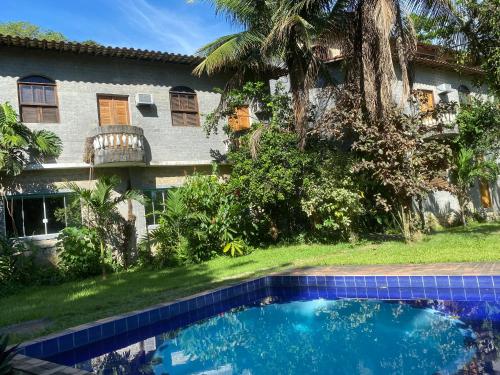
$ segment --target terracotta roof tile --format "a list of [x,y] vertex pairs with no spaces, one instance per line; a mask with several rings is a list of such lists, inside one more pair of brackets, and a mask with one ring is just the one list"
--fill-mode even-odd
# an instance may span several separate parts
[[199,64],[204,58],[196,56],[177,54],[157,51],[153,51],[129,48],[124,48],[98,45],[86,44],[75,42],[42,40],[29,38],[14,37],[9,35],[4,35],[0,34],[0,46],[11,47],[17,47],[33,49],[48,50],[70,53],[123,58],[162,62],[186,64]]

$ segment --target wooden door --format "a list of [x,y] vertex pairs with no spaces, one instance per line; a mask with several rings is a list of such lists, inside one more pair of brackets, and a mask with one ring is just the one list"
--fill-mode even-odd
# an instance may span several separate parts
[[130,125],[129,109],[128,102],[128,97],[118,96],[113,96],[101,95],[98,96],[99,118],[99,122],[101,126],[114,125]]

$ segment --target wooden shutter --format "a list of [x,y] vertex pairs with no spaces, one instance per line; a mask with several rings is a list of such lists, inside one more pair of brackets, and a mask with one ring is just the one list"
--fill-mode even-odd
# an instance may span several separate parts
[[483,208],[491,208],[492,206],[492,201],[489,188],[489,185],[487,181],[483,179],[480,179],[479,184],[480,193],[481,201]]
[[192,93],[176,92],[170,92],[170,100],[172,119],[172,126],[200,126],[199,117],[197,99],[196,94]]
[[19,93],[20,110],[21,114],[21,121],[29,123],[55,123],[59,122],[58,113],[58,109],[56,93],[56,86],[53,84],[33,84],[19,83],[18,87]]
[[118,125],[129,125],[128,99],[129,98],[115,98],[113,99],[114,109],[114,116],[115,124]]
[[237,107],[235,115],[228,117],[228,123],[232,131],[240,131],[245,130],[250,128],[250,122],[249,107],[247,106]]
[[40,118],[40,122],[45,123],[54,123],[58,122],[58,114],[57,107],[40,107],[40,114],[41,114]]
[[418,96],[420,103],[420,109],[422,112],[426,112],[434,110],[435,107],[434,102],[434,98],[433,91],[429,90],[418,90]]
[[30,123],[38,123],[39,121],[38,107],[26,106],[22,106],[21,109],[21,117],[23,122]]
[[100,96],[98,97],[99,115],[100,126],[113,125],[130,125],[129,117],[128,102],[128,97]]

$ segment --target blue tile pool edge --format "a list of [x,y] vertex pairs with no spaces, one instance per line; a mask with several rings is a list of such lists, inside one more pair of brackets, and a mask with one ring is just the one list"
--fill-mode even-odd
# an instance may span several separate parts
[[267,276],[232,285],[226,286],[177,299],[173,301],[156,305],[143,309],[102,319],[22,343],[17,349],[17,353],[27,356],[44,359],[58,353],[75,349],[90,344],[95,343],[118,334],[144,327],[162,320],[168,320],[215,303],[220,302],[269,287],[270,277]]
[[321,297],[350,298],[370,298],[382,300],[401,299],[438,299],[464,301],[500,301],[500,276],[374,276],[314,276],[272,275],[218,288],[132,312],[115,316],[79,326],[54,334],[29,341],[19,345],[17,353],[36,358],[46,358],[55,354],[72,350],[130,331],[162,321],[176,318],[192,311],[264,289],[266,297],[273,296],[276,289],[299,290],[302,297],[316,298]]

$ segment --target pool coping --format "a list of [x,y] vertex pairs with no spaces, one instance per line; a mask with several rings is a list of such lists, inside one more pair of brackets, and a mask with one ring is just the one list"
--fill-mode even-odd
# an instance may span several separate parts
[[[372,275],[353,274],[349,275],[337,275],[327,272],[304,270],[277,273],[229,284],[164,303],[98,320],[25,342],[20,345],[14,361],[14,369],[23,373],[47,375],[52,374],[91,374],[85,371],[39,359],[35,356],[49,357],[53,355],[95,343],[117,335],[151,325],[157,322],[172,319],[202,308],[265,289],[267,294],[271,294],[273,287],[300,287],[311,288],[311,297],[321,297],[317,288],[334,288],[338,298],[372,298],[382,300],[411,299],[439,299],[440,293],[443,299],[453,299],[453,291],[470,290],[460,300],[469,301],[466,295],[470,293],[470,301],[500,301],[500,275]],[[421,291],[415,296],[412,289]],[[406,290],[410,293],[403,296],[402,290]]]

